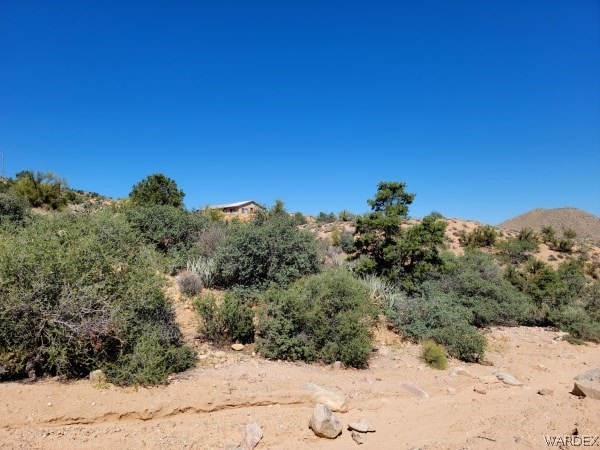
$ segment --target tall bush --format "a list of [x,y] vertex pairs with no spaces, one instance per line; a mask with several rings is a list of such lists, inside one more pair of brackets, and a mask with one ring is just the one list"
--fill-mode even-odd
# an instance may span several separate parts
[[258,220],[247,223],[234,223],[227,229],[227,234],[215,256],[219,284],[224,287],[240,286],[249,287],[266,287],[271,283],[286,285],[305,275],[318,272],[320,267],[317,246],[314,236],[307,232],[299,229],[295,226],[292,219],[285,213],[268,217],[259,216]]
[[170,372],[190,367],[194,362],[193,350],[182,345],[172,309],[163,292],[163,279],[156,274],[154,250],[145,248],[122,216],[100,212],[87,216],[62,215],[41,219],[14,233],[3,235],[0,244],[0,359],[1,378],[16,378],[46,374],[73,377],[85,376],[92,369],[103,368],[112,381],[123,384],[149,384],[165,382]]
[[370,300],[367,288],[344,269],[339,269],[301,279],[286,289],[274,287],[265,292],[263,298],[265,312],[260,321],[257,345],[259,352],[268,358],[278,359],[333,362],[338,360],[349,366],[358,367],[366,367],[371,351],[371,341],[370,328],[376,315],[376,310]]

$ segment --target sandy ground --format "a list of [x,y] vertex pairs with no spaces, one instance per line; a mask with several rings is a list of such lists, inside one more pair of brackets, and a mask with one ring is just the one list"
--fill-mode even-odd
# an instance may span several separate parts
[[[350,397],[350,411],[336,414],[344,425],[363,417],[370,418],[377,431],[367,434],[363,449],[501,449],[548,448],[544,436],[570,436],[576,428],[579,435],[600,436],[600,400],[572,396],[573,377],[594,367],[600,367],[600,345],[574,346],[556,338],[561,334],[537,328],[506,328],[492,330],[487,336],[489,344],[488,360],[492,365],[466,364],[452,360],[449,369],[440,371],[427,368],[419,359],[419,346],[399,341],[392,333],[380,332],[377,336],[377,349],[367,370],[335,368],[330,366],[268,361],[252,355],[252,346],[240,351],[217,352],[197,343],[201,355],[197,367],[172,377],[170,385],[150,388],[94,387],[87,379],[64,384],[54,379],[0,384],[0,448],[97,449],[160,448],[221,449],[241,441],[241,430],[247,423],[257,422],[265,432],[257,449],[293,449],[297,448],[342,449],[357,447],[347,430],[335,440],[317,438],[307,426],[314,405],[300,387],[309,382],[341,389]],[[493,373],[503,369],[525,382],[524,386],[509,386],[497,380]],[[429,394],[428,400],[419,398],[402,387],[405,382],[413,382]],[[180,306],[180,319],[192,321],[189,308]],[[552,395],[538,395],[538,389],[551,389]]]

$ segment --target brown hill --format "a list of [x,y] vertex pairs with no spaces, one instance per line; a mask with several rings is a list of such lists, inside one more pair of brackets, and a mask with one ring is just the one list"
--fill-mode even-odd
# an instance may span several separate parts
[[505,221],[498,225],[499,228],[506,229],[519,230],[523,228],[530,228],[537,231],[546,226],[550,226],[554,228],[559,236],[564,230],[571,229],[575,231],[578,239],[582,239],[589,240],[596,243],[600,243],[600,217],[591,214],[582,210],[576,208],[564,207],[566,208],[548,209],[534,209],[525,213]]

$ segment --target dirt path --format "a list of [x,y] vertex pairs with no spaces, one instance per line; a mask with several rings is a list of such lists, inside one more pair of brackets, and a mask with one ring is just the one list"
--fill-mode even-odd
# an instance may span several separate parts
[[[364,449],[501,449],[546,448],[544,435],[570,435],[575,428],[580,435],[600,435],[600,401],[575,397],[569,393],[574,375],[600,365],[600,345],[575,346],[554,339],[558,333],[532,328],[495,329],[488,337],[490,347],[489,358],[495,366],[467,365],[453,360],[450,369],[438,371],[425,367],[418,358],[419,347],[382,336],[368,370],[338,369],[326,366],[266,361],[251,354],[252,348],[216,354],[205,349],[196,368],[173,377],[169,386],[150,388],[95,388],[86,380],[66,384],[50,379],[34,383],[6,383],[0,385],[0,448],[70,448],[75,449],[168,448],[220,449],[241,441],[241,429],[246,423],[257,422],[264,429],[264,436],[257,449],[288,449],[300,448],[345,449],[357,446],[346,431],[334,441],[316,438],[306,426],[314,405],[300,386],[309,382],[341,389],[350,396],[350,412],[337,414],[345,425],[364,416],[372,421],[378,431],[368,434]],[[525,382],[525,387],[508,386],[496,380],[492,373],[502,368]],[[401,387],[403,382],[415,383],[429,394],[429,399],[421,400]],[[552,389],[554,394],[543,396],[536,392],[541,388]],[[456,367],[464,367],[468,373],[456,371]]]

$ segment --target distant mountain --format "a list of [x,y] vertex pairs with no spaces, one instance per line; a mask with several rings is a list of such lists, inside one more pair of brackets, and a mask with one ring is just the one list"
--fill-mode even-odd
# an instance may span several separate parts
[[564,207],[566,208],[548,209],[534,209],[525,213],[505,221],[498,225],[499,228],[508,229],[519,230],[523,228],[530,228],[538,231],[545,226],[552,226],[560,237],[563,230],[572,229],[577,233],[577,239],[587,239],[600,244],[600,217],[591,214],[585,211],[576,208]]

